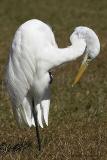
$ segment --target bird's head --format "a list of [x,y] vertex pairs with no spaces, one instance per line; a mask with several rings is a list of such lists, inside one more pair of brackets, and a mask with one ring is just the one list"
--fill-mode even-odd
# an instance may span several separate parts
[[79,26],[81,27],[77,27],[74,32],[77,36],[78,35],[79,38],[84,39],[86,43],[86,47],[85,52],[86,53],[83,60],[78,72],[78,73],[73,84],[73,86],[79,81],[82,75],[86,69],[90,61],[91,61],[99,54],[100,50],[100,43],[98,38],[95,32],[91,29],[87,27]]

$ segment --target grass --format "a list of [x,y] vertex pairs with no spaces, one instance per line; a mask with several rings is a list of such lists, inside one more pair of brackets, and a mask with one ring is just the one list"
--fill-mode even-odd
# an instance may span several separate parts
[[[0,160],[28,160],[30,159],[45,160],[106,160],[107,158],[107,73],[106,51],[107,49],[106,41],[107,42],[107,2],[106,0],[99,1],[95,0],[81,0],[77,1],[73,0],[57,0],[51,1],[43,0],[45,1],[33,0],[32,1],[26,0],[1,0],[0,3]],[[84,76],[79,83],[73,89],[71,86],[79,66],[81,62],[81,58],[71,63],[64,65],[53,71],[54,77],[53,83],[51,87],[52,91],[50,112],[49,117],[49,127],[45,127],[44,129],[40,129],[41,133],[42,150],[39,154],[35,141],[35,129],[33,128],[19,129],[16,124],[12,113],[11,106],[8,95],[6,93],[3,84],[4,67],[7,60],[9,48],[14,34],[19,25],[31,18],[36,18],[41,20],[52,26],[52,28],[59,46],[62,47],[69,45],[69,36],[70,34],[76,26],[83,25],[93,28],[99,36],[101,44],[101,52],[97,59],[92,62]]]

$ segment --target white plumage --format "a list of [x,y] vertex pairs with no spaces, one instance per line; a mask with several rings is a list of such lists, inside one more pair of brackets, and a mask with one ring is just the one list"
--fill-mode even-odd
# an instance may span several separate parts
[[48,126],[48,117],[50,102],[50,81],[49,70],[55,67],[64,63],[75,59],[83,54],[85,50],[91,58],[95,58],[98,54],[100,50],[100,44],[98,38],[94,32],[90,29],[86,27],[77,27],[73,33],[70,37],[70,42],[71,40],[72,45],[66,48],[58,48],[55,40],[54,35],[50,27],[46,24],[38,20],[30,20],[20,26],[16,32],[10,50],[9,58],[6,70],[6,85],[12,101],[13,105],[13,111],[15,115],[17,121],[20,125],[25,124],[31,127],[32,125],[35,126],[34,118],[32,112],[32,100],[34,100],[35,109],[37,113],[37,117],[39,125],[43,128],[43,120]]

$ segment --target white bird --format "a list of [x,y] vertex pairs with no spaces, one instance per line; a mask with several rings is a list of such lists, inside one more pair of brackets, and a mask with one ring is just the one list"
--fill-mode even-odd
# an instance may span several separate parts
[[90,60],[95,58],[99,54],[100,48],[100,43],[98,38],[94,31],[86,27],[81,26],[76,28],[73,33],[70,37],[70,41],[72,45],[66,48],[58,48],[54,35],[50,27],[46,24],[39,20],[34,19],[26,22],[19,27],[15,34],[10,51],[8,62],[6,69],[6,76],[5,78],[6,82],[6,86],[8,90],[13,106],[13,111],[16,119],[19,125],[25,124],[29,126],[29,127],[37,125],[37,122],[43,129],[43,120],[48,126],[48,118],[50,102],[50,83],[52,76],[49,71],[53,68],[58,66],[69,61],[75,60],[82,55],[85,50],[86,55],[83,61],[82,66],[76,79],[74,85],[79,80],[83,70],[85,69],[87,65]]

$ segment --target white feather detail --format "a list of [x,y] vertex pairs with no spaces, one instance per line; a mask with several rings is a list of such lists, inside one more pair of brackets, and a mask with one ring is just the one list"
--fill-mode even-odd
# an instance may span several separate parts
[[49,110],[50,104],[50,100],[43,100],[41,103],[41,104],[43,111],[43,117],[46,124],[48,127],[48,120]]
[[49,88],[45,91],[44,96],[41,102],[41,106],[43,113],[43,117],[46,124],[48,127],[48,117],[49,113],[50,101],[50,89]]
[[31,126],[35,126],[34,120],[32,112],[32,106],[29,100],[29,98],[25,97],[21,105],[19,106],[13,106],[13,109],[14,115],[18,124],[20,127],[24,125],[25,127],[25,125],[31,127]]
[[35,107],[35,108],[37,112],[37,118],[38,122],[42,129],[43,127],[43,115],[42,110],[40,104],[37,104]]

